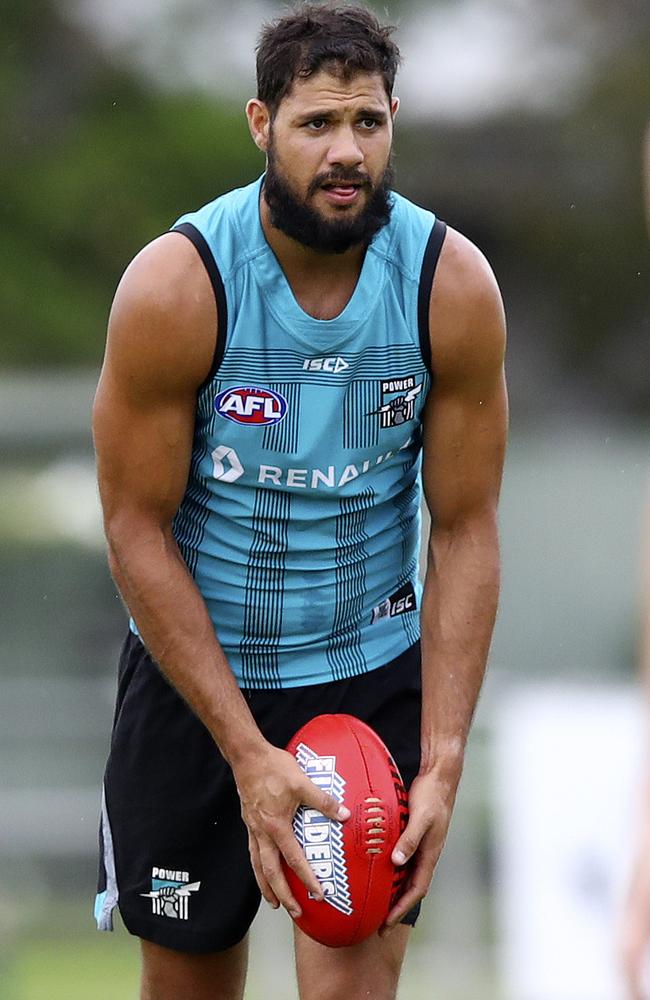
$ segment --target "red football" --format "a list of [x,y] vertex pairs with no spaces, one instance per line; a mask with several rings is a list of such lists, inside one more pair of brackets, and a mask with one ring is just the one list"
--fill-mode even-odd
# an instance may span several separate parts
[[364,940],[382,925],[406,875],[405,868],[396,869],[390,855],[408,819],[407,794],[397,767],[385,745],[370,727],[355,717],[343,714],[317,716],[298,731],[287,747],[313,782],[347,807],[352,814],[345,823],[329,820],[316,810],[301,806],[294,817],[294,833],[325,893],[325,902],[318,902],[310,897],[304,884],[284,862],[284,871],[292,891],[302,910],[302,915],[296,922],[303,932],[320,943],[333,947],[346,946]]

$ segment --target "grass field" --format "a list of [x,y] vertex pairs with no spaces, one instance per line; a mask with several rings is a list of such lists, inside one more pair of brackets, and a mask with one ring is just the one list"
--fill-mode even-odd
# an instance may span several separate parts
[[[15,936],[10,950],[5,940],[0,957],[0,1000],[138,1000],[138,944],[119,925],[113,935],[101,935],[94,931],[85,908],[78,907],[53,910]],[[432,946],[424,935],[414,939],[403,976],[399,1000],[499,1000],[488,955],[465,955],[461,962],[440,945]],[[246,1000],[297,1000],[293,970],[289,922],[280,915],[262,911],[252,930],[251,959]]]
[[113,1000],[137,997],[138,968],[136,951],[132,942],[125,939],[111,941],[98,938],[95,942],[67,940],[27,941],[19,946],[5,970],[0,989],[0,1000]]

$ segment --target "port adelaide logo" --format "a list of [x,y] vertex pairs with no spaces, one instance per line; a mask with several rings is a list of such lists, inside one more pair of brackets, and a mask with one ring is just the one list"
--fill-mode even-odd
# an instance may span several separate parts
[[151,891],[139,894],[151,900],[153,915],[183,920],[189,920],[189,903],[191,895],[199,891],[201,885],[200,881],[191,882],[189,873],[185,871],[172,870],[158,867],[152,867]]
[[423,387],[422,381],[418,384],[415,376],[406,376],[408,377],[381,380],[381,405],[378,410],[371,411],[375,414],[379,414],[381,428],[389,428],[401,425],[413,419],[415,411],[415,402]]
[[279,393],[267,388],[251,386],[238,386],[225,389],[216,396],[214,403],[215,410],[223,417],[241,425],[258,426],[267,426],[279,423],[286,415],[288,405],[286,399]]

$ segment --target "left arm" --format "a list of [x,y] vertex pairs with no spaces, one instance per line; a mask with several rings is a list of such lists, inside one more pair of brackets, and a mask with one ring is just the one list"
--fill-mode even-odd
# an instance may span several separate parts
[[394,849],[393,860],[399,866],[414,858],[405,889],[386,921],[386,930],[394,926],[426,894],[446,838],[463,763],[466,740],[482,682],[495,618],[499,584],[497,505],[506,440],[507,408],[504,374],[505,323],[501,299],[493,274],[480,252],[461,235],[449,229],[441,253],[431,298],[430,319],[434,380],[424,417],[423,486],[432,521],[422,607],[422,712],[420,769],[409,794],[410,821]]
[[[645,762],[645,779],[642,799],[637,854],[630,881],[622,919],[620,947],[620,956],[629,1000],[647,1000],[648,992],[645,978],[650,946],[650,761]],[[645,527],[641,615],[641,640],[639,654],[646,720],[650,717],[650,504],[647,511]],[[650,130],[648,136],[648,153],[650,162]]]

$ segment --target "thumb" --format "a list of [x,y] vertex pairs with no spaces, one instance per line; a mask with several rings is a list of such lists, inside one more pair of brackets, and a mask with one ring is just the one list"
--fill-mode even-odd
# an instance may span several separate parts
[[399,867],[405,865],[417,849],[426,831],[418,822],[411,818],[396,844],[393,850],[391,857],[392,863]]
[[335,820],[343,822],[349,818],[351,814],[349,809],[340,803],[333,797],[315,786],[310,779],[306,779],[305,786],[305,791],[303,797],[303,803],[309,807],[316,809],[326,817]]

